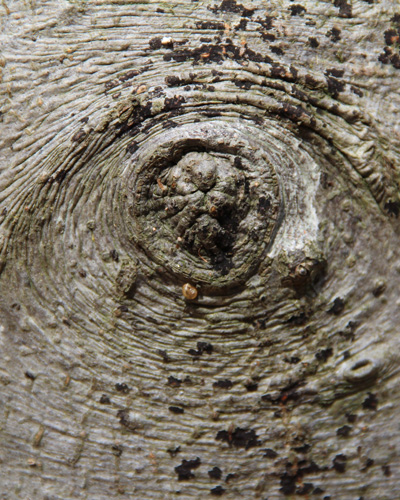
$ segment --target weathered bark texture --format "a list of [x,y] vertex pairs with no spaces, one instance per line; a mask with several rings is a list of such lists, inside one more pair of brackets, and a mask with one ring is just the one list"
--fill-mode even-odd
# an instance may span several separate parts
[[0,7],[1,74],[0,155],[0,378],[1,388],[0,499],[186,499],[212,498],[241,499],[395,500],[400,498],[399,371],[399,261],[400,11],[397,0],[327,0],[209,1],[3,0]]

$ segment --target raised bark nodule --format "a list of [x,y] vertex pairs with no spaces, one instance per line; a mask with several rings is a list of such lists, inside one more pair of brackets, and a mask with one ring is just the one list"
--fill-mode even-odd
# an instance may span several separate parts
[[206,498],[278,500],[288,498],[388,500],[400,499],[399,372],[399,134],[400,11],[394,0],[272,1],[190,1],[170,2],[5,0],[0,6],[0,385],[0,499],[198,499]]

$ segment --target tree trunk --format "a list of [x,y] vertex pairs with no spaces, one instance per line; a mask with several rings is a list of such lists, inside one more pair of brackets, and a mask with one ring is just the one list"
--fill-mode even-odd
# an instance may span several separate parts
[[288,0],[204,2],[200,1],[4,0],[1,5],[0,222],[0,372],[1,394],[0,499],[200,499],[218,496],[227,499],[393,500],[400,497],[399,370],[399,128],[400,11],[395,0],[304,0],[297,4]]

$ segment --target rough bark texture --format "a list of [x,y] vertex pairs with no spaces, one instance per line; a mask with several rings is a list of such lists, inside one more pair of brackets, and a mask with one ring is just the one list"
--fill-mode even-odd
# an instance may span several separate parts
[[147,2],[89,0],[1,1],[0,228],[0,340],[1,344],[0,491],[2,499],[197,499],[218,496],[227,499],[393,500],[400,498],[399,374],[399,125],[400,11],[395,0],[282,0],[238,2],[234,0]]

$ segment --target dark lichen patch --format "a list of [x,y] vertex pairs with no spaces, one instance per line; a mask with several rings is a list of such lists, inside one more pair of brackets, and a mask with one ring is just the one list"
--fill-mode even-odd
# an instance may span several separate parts
[[397,29],[390,29],[384,32],[384,37],[386,45],[390,46],[398,43],[399,41],[399,30]]
[[261,38],[265,41],[274,42],[276,40],[276,36],[274,34],[270,33],[261,32]]
[[232,59],[237,61],[248,60],[255,62],[271,63],[272,59],[268,56],[260,53],[258,53],[247,47],[233,45],[232,41],[227,41],[226,43],[210,44],[203,44],[199,47],[192,49],[175,50],[164,55],[164,60],[167,61],[173,60],[177,62],[184,62],[191,59],[195,65],[201,62],[205,64],[210,63],[220,63],[227,59]]
[[298,453],[304,454],[308,453],[311,448],[311,445],[307,444],[309,443],[305,443],[300,446],[295,446],[293,449]]
[[237,428],[229,431],[223,430],[218,432],[215,439],[218,441],[222,441],[227,443],[231,446],[238,448],[243,448],[247,449],[261,445],[254,430],[250,429]]
[[284,52],[280,47],[276,46],[272,46],[271,44],[270,48],[271,52],[272,52],[277,55],[281,56],[284,55]]
[[243,89],[248,90],[254,85],[252,82],[244,80],[235,80],[234,83],[237,87]]
[[115,385],[115,389],[119,392],[123,393],[124,394],[128,394],[130,391],[131,390],[126,383],[116,383]]
[[138,103],[132,109],[130,116],[126,119],[121,121],[116,127],[118,131],[118,136],[121,136],[127,132],[129,132],[132,134],[136,127],[137,127],[143,123],[143,121],[152,116],[152,103],[149,101],[142,104]]
[[222,476],[222,472],[220,468],[216,466],[212,469],[208,471],[208,474],[211,479],[220,480]]
[[250,392],[254,392],[258,390],[258,383],[252,380],[248,380],[244,385],[247,391]]
[[209,7],[211,11],[216,12],[220,11],[223,12],[228,12],[240,14],[243,17],[251,17],[254,13],[255,9],[250,9],[245,7],[241,4],[237,3],[236,0],[223,0],[219,6]]
[[149,42],[150,49],[155,50],[157,50],[161,48],[162,46],[162,41],[161,37],[153,37]]
[[380,283],[379,283],[373,288],[372,292],[373,296],[377,298],[379,297],[385,292],[386,288],[386,283],[382,282]]
[[345,415],[348,422],[354,424],[357,420],[357,415],[355,414],[350,413],[346,413]]
[[239,31],[246,31],[248,22],[248,19],[241,19],[239,23],[236,28]]
[[131,154],[132,154],[137,151],[139,147],[137,142],[135,141],[133,141],[127,146],[126,151]]
[[351,86],[350,89],[353,93],[359,97],[363,97],[364,95],[363,91],[357,87],[353,86]]
[[333,303],[331,307],[329,308],[327,312],[330,314],[336,315],[340,315],[343,311],[345,307],[345,303],[343,299],[339,297],[335,298]]
[[339,41],[341,38],[341,31],[339,28],[335,27],[334,27],[326,33],[326,36],[331,39],[334,43]]
[[347,463],[347,456],[343,454],[337,454],[333,460],[333,467],[336,471],[340,473],[344,473],[346,469]]
[[111,446],[111,449],[114,456],[119,457],[121,456],[123,452],[123,448],[122,446],[118,444],[115,444]]
[[158,349],[157,352],[158,355],[161,356],[161,357],[165,363],[167,363],[171,361],[171,359],[166,351],[162,349]]
[[338,8],[339,8],[339,17],[346,18],[351,18],[352,16],[352,8],[351,4],[348,3],[347,0],[334,0],[334,6]]
[[303,477],[308,474],[313,474],[321,470],[319,466],[313,461],[309,462],[305,460],[299,460],[297,464],[295,465],[290,462],[286,464],[286,471],[281,475],[280,480],[280,484],[281,486],[280,491],[285,495],[292,495],[296,493],[300,495],[305,495],[311,492],[314,487],[313,484],[312,488],[307,486],[306,491],[308,492],[301,493],[302,487],[306,484],[310,484],[312,483],[304,483],[297,488],[297,484],[302,481]]
[[309,37],[308,40],[310,47],[314,48],[318,48],[320,44],[317,38],[313,37]]
[[345,90],[345,83],[333,77],[327,77],[326,79],[328,88],[328,92],[331,94],[333,98],[336,98],[339,94]]
[[363,465],[361,469],[359,469],[363,472],[365,471],[374,465],[374,460],[368,457],[367,456],[363,462]]
[[213,496],[222,496],[225,491],[225,489],[221,486],[220,485],[211,489],[210,492]]
[[105,394],[103,394],[100,398],[99,402],[102,404],[110,404],[110,402],[111,402],[109,397]]
[[389,465],[382,465],[382,471],[385,477],[390,477],[391,475],[391,470]]
[[213,387],[215,388],[226,389],[228,390],[232,388],[233,386],[233,384],[231,380],[227,379],[221,379],[213,383]]
[[181,447],[180,446],[176,446],[178,447],[172,448],[172,447],[167,449],[167,453],[172,457],[174,457],[181,451]]
[[388,201],[385,205],[385,209],[389,215],[390,216],[398,217],[400,212],[400,202],[396,201]]
[[226,484],[227,483],[232,480],[236,479],[238,477],[237,474],[233,473],[229,473],[229,475],[228,473],[225,479]]
[[197,341],[197,349],[189,349],[188,353],[193,356],[195,357],[199,357],[203,355],[205,353],[210,355],[213,351],[213,347],[211,343],[199,341],[198,343]]
[[169,76],[165,77],[165,83],[170,87],[179,86],[182,82],[181,78],[177,77],[179,76],[171,75],[167,75]]
[[385,47],[382,54],[378,57],[378,59],[381,63],[386,64],[390,64],[396,69],[400,69],[400,55],[396,53],[393,53],[393,49],[390,47]]
[[345,438],[348,437],[352,429],[352,427],[347,425],[344,425],[336,430],[336,432],[337,436]]
[[179,379],[171,375],[171,376],[168,377],[167,385],[171,387],[180,387],[182,383],[182,380]]
[[220,21],[199,21],[197,22],[196,23],[196,28],[200,30],[215,30],[224,31],[225,29],[225,23]]
[[130,420],[129,415],[129,410],[127,409],[122,409],[117,412],[117,416],[119,419],[121,425],[129,430],[133,431],[136,430],[137,426],[135,423]]
[[372,393],[368,393],[368,395],[364,401],[363,400],[362,406],[364,409],[373,410],[377,410],[378,403],[378,399],[376,395]]
[[169,111],[179,109],[186,101],[186,99],[182,96],[175,96],[171,98],[166,98],[164,102],[164,111]]
[[171,413],[178,414],[183,414],[184,412],[184,408],[177,406],[169,406],[169,408],[168,408]]
[[344,70],[335,68],[329,68],[331,69],[327,69],[325,73],[328,76],[332,76],[336,78],[342,78],[344,74]]
[[188,480],[194,478],[195,476],[192,471],[192,470],[198,468],[201,463],[200,457],[196,457],[196,459],[188,460],[183,459],[181,464],[180,465],[175,467],[175,471],[178,475],[178,480]]
[[316,352],[315,357],[318,361],[322,362],[326,362],[333,354],[333,349],[329,347],[329,348],[322,349]]
[[291,6],[290,7],[291,16],[303,15],[306,11],[305,7],[299,4],[295,4]]
[[142,73],[138,70],[131,70],[129,71],[120,77],[119,76],[119,81],[122,83],[134,78],[135,77]]
[[305,324],[307,322],[308,318],[308,316],[306,312],[304,311],[302,311],[297,314],[290,317],[285,323],[296,326],[300,326]]
[[278,455],[278,453],[272,449],[268,448],[262,451],[264,451],[263,457],[271,459],[275,459]]

